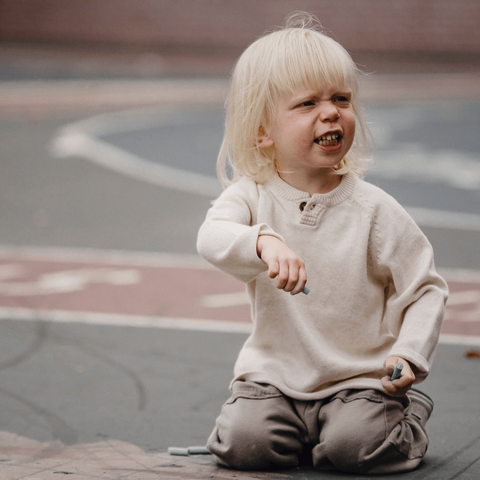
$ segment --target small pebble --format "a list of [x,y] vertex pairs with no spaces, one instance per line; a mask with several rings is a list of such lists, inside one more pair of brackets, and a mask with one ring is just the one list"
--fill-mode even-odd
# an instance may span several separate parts
[[470,350],[465,353],[465,357],[470,359],[475,358],[480,358],[480,351],[476,350]]

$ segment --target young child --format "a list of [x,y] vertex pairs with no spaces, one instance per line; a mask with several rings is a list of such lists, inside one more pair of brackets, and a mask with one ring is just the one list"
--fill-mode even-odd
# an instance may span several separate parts
[[[414,222],[391,196],[361,179],[366,131],[357,100],[357,68],[348,53],[332,39],[318,31],[312,16],[297,14],[290,18],[285,28],[261,37],[242,54],[233,73],[225,135],[219,158],[220,177],[226,182],[225,165],[228,161],[233,171],[233,180],[209,211],[198,235],[198,250],[209,262],[247,284],[254,329],[238,356],[231,386],[232,396],[223,407],[207,445],[219,464],[242,470],[297,466],[300,453],[310,450],[315,468],[335,467],[341,471],[374,474],[415,469],[424,456],[429,442],[424,427],[434,405],[428,396],[409,388],[427,377],[434,356],[448,292],[445,281],[435,272],[431,245]],[[400,378],[392,383],[389,378],[397,361],[405,364]],[[310,295],[300,293],[308,281]]]

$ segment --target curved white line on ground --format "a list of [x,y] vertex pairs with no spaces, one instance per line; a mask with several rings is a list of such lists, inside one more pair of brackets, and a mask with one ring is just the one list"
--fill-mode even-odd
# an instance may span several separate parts
[[419,226],[429,227],[449,229],[474,231],[480,232],[480,215],[458,212],[453,212],[405,206],[405,208]]
[[[210,176],[173,168],[144,159],[99,139],[98,136],[110,133],[130,132],[153,126],[185,125],[183,118],[172,118],[172,114],[187,110],[168,108],[163,109],[153,108],[146,108],[131,111],[110,113],[94,116],[88,119],[68,125],[60,130],[51,145],[51,154],[58,158],[79,157],[84,158],[125,175],[158,186],[175,189],[208,197],[215,198],[221,193],[222,188],[218,180]],[[406,209],[420,226],[480,232],[480,215],[468,213],[437,210],[406,206]],[[432,168],[421,155],[406,163],[411,169],[405,168],[405,157],[396,161],[380,162],[376,169],[372,169],[373,174],[390,178],[408,177],[423,171],[426,167],[431,176]],[[462,181],[455,179],[446,165],[450,163],[444,158],[438,160],[442,166],[438,171],[437,180],[444,181],[448,178],[454,178],[453,185],[458,188],[473,189],[480,185],[480,164],[471,159],[465,160],[464,171],[469,174]]]
[[214,178],[196,173],[176,169],[149,161],[84,133],[71,131],[64,133],[56,139],[53,147],[55,157],[81,157],[135,179],[158,186],[165,187],[214,198],[220,194],[222,190],[220,183]]
[[401,150],[391,148],[388,152],[382,151],[378,153],[378,157],[366,174],[387,179],[403,179],[411,181],[420,181],[426,183],[442,183],[458,189],[474,191],[480,189],[480,155],[448,150],[429,151],[425,145],[406,142]]
[[62,128],[52,142],[51,149],[52,155],[59,158],[80,157],[91,161],[130,177],[155,185],[184,191],[213,198],[217,197],[223,189],[217,179],[209,176],[170,167],[144,159],[115,146],[98,138],[98,136],[113,133],[137,131],[147,127],[158,126],[184,125],[184,120],[180,118],[171,118],[171,114],[183,111],[179,109],[142,109],[128,112],[118,112],[94,116],[88,119],[68,125]]

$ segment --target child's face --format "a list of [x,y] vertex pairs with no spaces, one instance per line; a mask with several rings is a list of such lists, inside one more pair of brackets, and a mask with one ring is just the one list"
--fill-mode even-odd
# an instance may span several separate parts
[[274,146],[278,170],[306,176],[317,176],[323,173],[327,174],[332,172],[333,168],[343,159],[351,147],[354,139],[355,131],[355,118],[351,101],[351,90],[345,87],[330,86],[321,91],[307,90],[298,90],[294,95],[283,98],[279,101],[274,125],[263,138],[263,146]]

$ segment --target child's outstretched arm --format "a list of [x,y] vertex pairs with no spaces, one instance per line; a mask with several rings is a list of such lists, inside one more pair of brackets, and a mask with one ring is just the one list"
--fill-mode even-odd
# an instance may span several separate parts
[[[381,381],[385,392],[393,396],[403,396],[411,389],[416,377],[411,364],[406,360],[400,357],[393,356],[387,358],[384,363],[384,366],[386,374]],[[400,378],[391,382],[391,376],[397,363],[403,364],[403,367]]]
[[268,274],[271,279],[277,277],[276,287],[294,295],[300,293],[306,285],[307,277],[304,261],[282,241],[276,237],[269,235],[259,235],[257,241],[257,254],[268,267]]
[[283,242],[283,238],[268,225],[262,222],[258,222],[257,213],[259,198],[259,186],[250,179],[243,178],[228,187],[214,203],[207,213],[206,218],[199,231],[197,242],[198,252],[208,261],[226,273],[245,283],[251,282],[268,269],[267,265],[259,256],[257,252],[257,240],[260,235],[267,235],[276,237]]

